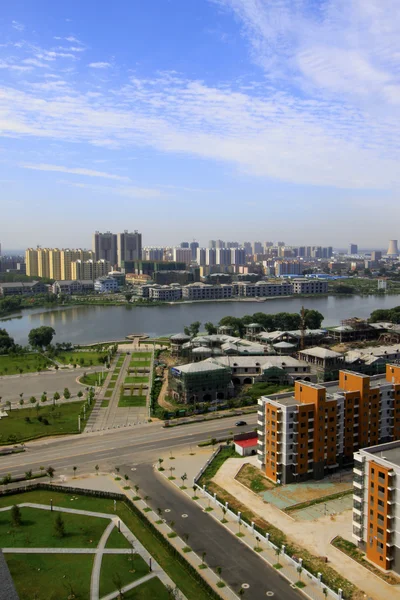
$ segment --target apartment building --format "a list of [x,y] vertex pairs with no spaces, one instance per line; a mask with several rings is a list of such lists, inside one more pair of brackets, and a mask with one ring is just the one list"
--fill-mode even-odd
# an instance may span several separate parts
[[110,231],[103,233],[96,231],[93,235],[92,245],[92,249],[95,256],[95,261],[103,260],[108,261],[112,266],[116,265],[118,260],[117,239],[117,235],[110,232]]
[[387,365],[386,378],[369,376],[347,371],[339,371],[339,383],[320,385],[304,381],[296,381],[294,393],[278,394],[259,398],[258,427],[259,441],[258,454],[261,468],[272,481],[285,484],[310,479],[320,479],[344,464],[350,464],[353,460],[353,453],[361,448],[400,439],[400,415],[395,421],[395,416],[400,409],[400,366]]
[[37,248],[37,249],[28,248],[25,253],[26,267],[26,274],[30,276],[45,277],[57,280],[71,280],[72,276],[71,263],[78,260],[84,261],[91,260],[95,257],[93,252],[87,250],[79,249]]
[[94,282],[91,280],[62,280],[53,282],[52,289],[53,293],[58,294],[66,294],[66,295],[87,293],[94,290]]
[[129,232],[126,230],[122,233],[117,234],[117,250],[118,266],[121,268],[125,261],[141,260],[142,256],[142,234],[136,230],[133,232]]
[[113,293],[119,291],[119,282],[112,277],[108,276],[103,276],[98,278],[94,282],[94,291],[101,293]]
[[88,280],[94,280],[100,277],[107,275],[111,269],[111,263],[107,261],[103,260],[95,261],[91,260],[85,261],[78,260],[71,263],[71,279]]
[[182,288],[178,286],[170,286],[164,285],[166,286],[149,286],[149,293],[148,298],[159,301],[174,301],[178,300],[182,298]]
[[185,300],[210,300],[231,298],[233,295],[233,286],[228,284],[216,285],[212,285],[200,283],[193,283],[182,288],[182,298]]
[[228,399],[233,393],[233,386],[231,382],[231,373],[230,369],[221,365],[212,362],[204,361],[200,363],[193,363],[170,368],[168,385],[169,389],[169,393],[176,401],[185,403],[193,404],[199,402],[209,402]]
[[397,525],[400,514],[400,507],[398,500],[400,489],[400,441],[394,441],[368,448],[364,448],[354,454],[354,460],[353,481],[354,485],[353,500],[353,537],[356,541],[358,546],[366,553],[366,558],[380,568],[386,571],[391,570],[400,574],[400,535]]
[[49,290],[48,285],[44,284],[39,281],[32,281],[30,282],[20,282],[0,283],[0,297],[12,295],[28,295],[47,294]]
[[314,279],[296,279],[292,280],[293,292],[295,294],[324,294],[328,293],[328,282]]
[[256,283],[243,282],[234,284],[234,291],[235,295],[246,297],[258,297],[281,296],[293,295],[293,289],[292,284],[287,282],[281,283],[275,283],[263,281],[260,281]]

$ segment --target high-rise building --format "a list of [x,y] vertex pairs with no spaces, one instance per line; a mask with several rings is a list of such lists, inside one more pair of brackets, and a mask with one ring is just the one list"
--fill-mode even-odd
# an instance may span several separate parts
[[182,248],[177,247],[173,248],[173,261],[178,262],[182,262],[188,265],[192,262],[192,250],[189,248]]
[[231,264],[231,250],[227,248],[221,247],[217,247],[216,252],[216,264],[219,265],[223,266],[227,266]]
[[62,249],[60,253],[60,265],[61,273],[60,280],[73,280],[72,273],[71,264],[78,260],[82,261],[95,260],[95,255],[92,251],[88,250],[78,249]]
[[302,263],[298,261],[275,261],[274,265],[275,269],[275,274],[279,277],[287,275],[297,275],[302,273]]
[[49,249],[45,248],[38,248],[38,276],[42,278],[50,278],[49,260]]
[[[354,452],[361,448],[400,438],[400,423],[396,416],[400,408],[400,366],[386,365],[386,381],[382,378],[377,382],[369,376],[348,371],[339,371],[339,388],[331,393],[326,386],[303,381],[296,381],[294,392],[261,397],[258,402],[259,445],[258,450],[259,460],[268,478],[277,483],[287,484],[296,481],[303,481],[309,479],[321,479],[339,466],[352,463]],[[322,361],[329,351],[320,348]]]
[[117,235],[110,232],[100,233],[97,230],[93,236],[93,243],[92,248],[95,255],[95,261],[104,260],[110,262],[113,267],[118,264],[117,241]]
[[117,234],[117,246],[118,266],[121,267],[123,261],[140,260],[142,257],[142,235],[136,230],[133,232],[129,232],[126,230],[122,233]]
[[192,241],[189,246],[192,252],[192,259],[195,260],[196,260],[197,250],[199,247],[199,243],[195,241]]
[[189,248],[189,243],[187,242],[181,242],[180,244],[180,248],[185,248],[183,249]]
[[112,265],[109,261],[103,260],[96,261],[90,260],[84,261],[78,260],[71,263],[71,280],[94,280],[105,275],[109,273]]
[[49,249],[48,253],[49,263],[49,277],[57,281],[61,280],[61,250],[56,248],[54,249]]
[[38,253],[37,249],[29,248],[25,251],[26,274],[30,276],[38,276]]
[[206,265],[209,266],[214,266],[217,264],[216,261],[216,249],[214,248],[208,248],[206,251]]
[[241,266],[246,264],[246,252],[244,248],[233,248],[230,250],[231,254],[230,263],[233,265],[237,266]]
[[350,243],[349,246],[349,254],[351,255],[358,254],[358,245],[353,243]]
[[263,252],[263,244],[260,242],[256,242],[253,242],[252,249],[252,253],[255,254],[262,254]]
[[224,241],[222,240],[216,240],[216,249],[225,248],[226,246]]
[[371,254],[371,260],[374,261],[378,261],[382,259],[382,252],[380,251],[372,251]]
[[197,248],[196,255],[196,261],[199,266],[204,266],[208,263],[206,261],[207,259],[207,252],[205,248]]
[[252,254],[252,246],[251,242],[244,242],[243,246],[245,249],[246,255],[249,256]]
[[145,247],[142,252],[142,256],[143,260],[149,261],[160,261],[164,260],[164,248],[160,247]]
[[230,249],[234,248],[238,248],[239,247],[239,243],[234,241],[231,241],[226,243],[226,248]]
[[216,247],[216,240],[211,240],[209,241],[209,245],[208,247],[212,249],[215,249]]

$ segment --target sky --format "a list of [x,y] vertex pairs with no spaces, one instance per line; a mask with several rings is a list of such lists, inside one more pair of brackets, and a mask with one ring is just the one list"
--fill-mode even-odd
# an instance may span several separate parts
[[318,244],[342,247],[353,241],[363,247],[385,247],[390,238],[399,238],[400,204],[400,3],[396,0],[116,0],[2,0],[0,17],[0,241],[3,248],[21,248],[29,246],[90,247],[93,231],[141,230],[144,245],[173,245],[195,239],[205,246],[209,239],[283,241],[289,244]]

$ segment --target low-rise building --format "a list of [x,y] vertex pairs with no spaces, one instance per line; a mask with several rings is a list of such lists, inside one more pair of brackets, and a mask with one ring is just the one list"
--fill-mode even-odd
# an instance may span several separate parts
[[395,441],[361,449],[354,456],[354,469],[353,481],[354,485],[353,500],[353,535],[358,545],[365,553],[368,560],[385,571],[392,570],[400,575],[400,533],[398,529],[398,524],[400,517],[400,505],[398,501],[400,490],[400,441]]
[[212,285],[201,283],[193,283],[182,288],[182,298],[185,300],[210,300],[231,298],[233,295],[233,286],[228,284],[216,285]]
[[311,365],[311,371],[317,375],[322,381],[331,381],[337,379],[339,370],[345,367],[345,359],[343,354],[321,347],[316,347],[299,351],[296,355],[299,359],[308,363]]
[[269,356],[221,356],[219,357],[214,357],[213,361],[231,369],[232,375],[232,381],[234,385],[241,385],[252,384],[259,381],[266,381],[276,383],[290,383],[299,379],[309,381],[313,380],[310,371],[310,366],[306,363],[291,357]]
[[94,290],[94,282],[91,280],[61,280],[53,282],[52,289],[53,293],[58,294],[72,295],[73,294],[79,294],[91,292]]
[[285,296],[293,295],[293,288],[290,282],[277,282],[259,281],[255,283],[245,282],[239,282],[234,284],[234,294],[240,297],[264,297]]
[[170,369],[169,378],[169,393],[175,401],[187,404],[195,404],[201,402],[207,402],[227,400],[233,393],[233,386],[231,382],[231,373],[230,369],[211,361],[205,361],[198,363],[193,363],[174,367]]
[[161,301],[176,301],[182,299],[182,288],[179,286],[171,286],[166,285],[162,286],[154,286],[150,287],[149,292],[149,298],[154,300]]
[[292,284],[294,294],[324,294],[328,293],[328,283],[327,281],[304,279],[296,279],[291,281],[291,286]]
[[107,276],[103,276],[96,279],[94,283],[94,291],[101,293],[116,293],[119,289],[119,284],[117,280],[112,277]]
[[386,378],[375,378],[347,371],[340,371],[339,383],[321,385],[296,380],[294,392],[265,396],[259,399],[258,426],[259,447],[258,454],[261,468],[272,481],[285,484],[310,479],[320,479],[345,464],[351,464],[354,453],[361,448],[400,439],[400,366],[387,365]]
[[33,281],[29,282],[18,282],[0,283],[0,296],[19,295],[31,295],[44,294],[48,293],[50,286],[39,281]]

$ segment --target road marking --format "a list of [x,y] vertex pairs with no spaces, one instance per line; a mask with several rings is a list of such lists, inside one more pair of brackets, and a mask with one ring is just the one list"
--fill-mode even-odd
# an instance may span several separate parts
[[243,583],[241,587],[244,589],[249,589],[250,587],[251,586],[247,583]]
[[165,509],[164,512],[167,513],[171,512],[171,510],[169,509]]
[[266,594],[266,596],[270,597],[274,596],[274,592],[270,591],[267,591]]
[[182,514],[182,518],[188,518],[188,515],[186,514]]

